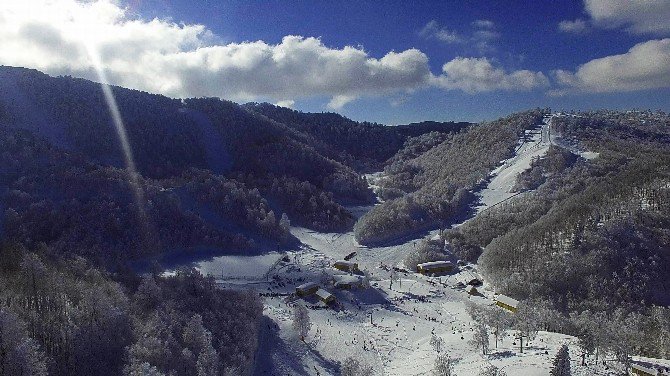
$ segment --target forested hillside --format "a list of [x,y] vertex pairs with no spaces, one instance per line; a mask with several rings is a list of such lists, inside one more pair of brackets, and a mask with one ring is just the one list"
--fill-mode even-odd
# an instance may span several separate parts
[[[448,249],[460,257],[478,261],[480,268],[497,290],[523,300],[540,302],[559,314],[556,330],[579,336],[586,351],[610,346],[623,357],[633,353],[665,358],[670,350],[667,340],[670,335],[667,324],[670,313],[666,307],[670,302],[669,285],[666,277],[670,262],[670,116],[661,112],[617,112],[599,111],[556,116],[552,120],[552,131],[558,134],[557,145],[544,158],[534,162],[532,168],[518,178],[518,189],[534,189],[486,211],[459,227],[444,234]],[[588,160],[576,156],[564,148],[577,151],[586,150],[598,153],[597,158]]]
[[196,270],[184,270],[171,277],[152,275],[140,278],[118,272],[115,277],[92,267],[85,259],[63,257],[55,260],[27,251],[23,246],[4,243],[0,247],[0,355],[0,372],[4,375],[197,375],[245,375],[250,371],[257,344],[262,305],[255,293],[227,291],[216,288],[213,279],[202,277]]
[[426,122],[395,126],[391,127],[372,123],[358,123],[335,113],[305,113],[265,103],[248,103],[244,107],[253,111],[259,113],[313,137],[315,145],[326,154],[358,170],[375,171],[381,169],[386,161],[402,148],[405,141],[411,137],[416,137],[429,132],[457,133],[471,124],[463,122]]
[[[368,203],[374,198],[365,181],[355,169],[381,164],[401,147],[407,137],[436,128],[451,132],[465,125],[443,125],[391,127],[355,122],[335,114],[305,114],[267,105],[245,106],[213,98],[179,100],[117,87],[112,89],[128,134],[129,143],[140,175],[132,188],[108,105],[98,83],[69,77],[51,77],[37,71],[3,66],[0,70],[0,142],[2,147],[0,175],[1,222],[5,238],[31,246],[43,243],[53,252],[83,255],[98,263],[110,265],[175,250],[194,250],[202,247],[238,251],[292,241],[287,229],[290,223],[325,231],[343,231],[353,226],[353,217],[341,203]],[[138,203],[134,196],[138,190],[145,201]]]
[[546,111],[538,109],[513,115],[493,122],[473,126],[460,133],[449,135],[431,133],[409,140],[384,171],[384,176],[380,181],[381,195],[388,200],[377,206],[358,221],[355,228],[356,238],[362,244],[386,242],[422,230],[452,223],[466,212],[474,200],[473,189],[485,181],[493,169],[503,160],[511,156],[518,141],[525,131],[540,123]]

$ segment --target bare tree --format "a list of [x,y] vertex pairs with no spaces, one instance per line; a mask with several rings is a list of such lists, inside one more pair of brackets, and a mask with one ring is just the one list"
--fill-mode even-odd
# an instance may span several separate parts
[[436,336],[433,332],[430,342],[430,344],[436,352],[436,353],[440,354],[444,348],[444,340],[440,337]]
[[312,324],[309,317],[309,313],[306,307],[300,304],[295,307],[294,311],[293,322],[293,327],[300,336],[301,340],[304,342],[306,337],[310,330]]
[[523,339],[530,340],[534,339],[538,331],[538,324],[535,312],[531,306],[524,302],[519,305],[519,308],[515,315],[515,321],[514,328],[516,331],[516,337],[520,342],[520,352],[523,353]]
[[433,376],[456,376],[453,372],[453,365],[454,361],[446,353],[438,354],[438,355],[435,361],[433,372]]
[[504,371],[493,365],[488,365],[480,370],[478,376],[506,376],[506,374]]
[[487,323],[492,329],[492,333],[495,338],[495,347],[498,348],[498,341],[503,339],[507,331],[511,326],[512,322],[512,318],[509,312],[507,312],[502,309],[498,307],[492,307],[487,310],[486,315],[486,319]]
[[373,375],[373,367],[356,358],[352,357],[348,357],[341,365],[340,372],[341,376],[369,376]]
[[487,355],[489,348],[489,335],[487,327],[483,322],[477,322],[476,325],[473,338],[469,343],[476,348],[480,348],[482,350],[482,354]]

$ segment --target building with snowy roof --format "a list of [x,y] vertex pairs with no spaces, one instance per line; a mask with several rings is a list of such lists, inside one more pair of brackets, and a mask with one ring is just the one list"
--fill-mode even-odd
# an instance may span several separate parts
[[340,289],[348,289],[361,288],[365,286],[364,277],[356,275],[336,275],[333,277],[334,281],[334,287]]
[[657,369],[655,368],[648,367],[638,364],[634,363],[632,364],[631,365],[631,370],[630,368],[631,375],[650,376],[656,376],[663,375],[663,373]]
[[500,307],[514,313],[517,313],[519,301],[516,300],[510,297],[500,294],[495,298],[495,304]]
[[308,296],[313,294],[316,293],[319,288],[319,285],[313,282],[308,282],[296,287],[296,295],[301,296]]
[[335,296],[323,289],[319,288],[316,292],[315,295],[324,303],[328,304],[335,301]]
[[438,274],[452,271],[454,267],[453,263],[449,261],[436,261],[432,262],[417,264],[417,271],[421,274],[427,275],[434,274]]
[[341,260],[337,260],[333,265],[333,267],[339,270],[340,270],[348,272],[358,272],[359,268],[358,263],[350,261]]

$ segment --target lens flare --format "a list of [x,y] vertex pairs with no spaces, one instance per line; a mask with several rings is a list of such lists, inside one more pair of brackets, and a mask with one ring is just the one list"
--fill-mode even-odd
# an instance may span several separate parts
[[91,44],[87,44],[86,48],[101,85],[101,88],[113,122],[121,147],[126,169],[129,176],[129,184],[134,196],[139,218],[142,233],[147,246],[152,242],[149,219],[146,214],[145,207],[144,193],[140,184],[140,179],[124,122],[116,100],[106,75],[100,56]]

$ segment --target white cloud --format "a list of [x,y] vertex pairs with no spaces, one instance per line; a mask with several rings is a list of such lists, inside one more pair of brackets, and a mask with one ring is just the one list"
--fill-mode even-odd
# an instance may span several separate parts
[[595,24],[604,27],[619,27],[624,26],[631,32],[639,34],[646,33],[667,35],[670,31],[670,1],[666,0],[585,0],[585,7]]
[[453,44],[458,43],[473,47],[480,53],[493,51],[496,49],[492,42],[501,37],[501,34],[495,29],[495,25],[491,20],[476,20],[471,23],[473,30],[467,33],[460,33],[448,29],[434,20],[429,21],[419,32],[419,35],[427,39],[434,39],[446,43]]
[[293,100],[281,100],[277,102],[276,105],[277,106],[288,108],[293,108],[295,104],[295,101]]
[[[248,41],[236,43],[216,43],[217,37],[203,25],[181,24],[162,19],[144,20],[133,15],[114,0],[81,1],[73,0],[1,0],[0,9],[0,64],[35,68],[53,75],[66,74],[99,81],[95,66],[102,65],[111,84],[177,97],[214,96],[238,101],[271,100],[283,106],[292,107],[296,99],[312,97],[330,97],[328,108],[337,109],[363,96],[401,96],[419,89],[433,86],[470,92],[527,89],[543,85],[546,80],[542,74],[528,71],[507,72],[494,66],[486,59],[457,59],[445,64],[444,73],[437,76],[431,73],[426,55],[415,48],[399,52],[391,51],[379,58],[372,57],[361,47],[330,48],[318,38],[286,35],[277,45],[261,41]],[[492,22],[484,20],[474,21],[472,34],[464,38],[441,27],[434,21],[425,26],[425,32],[442,41],[458,40],[463,43],[487,42],[499,37]]]
[[562,70],[554,71],[556,79],[564,88],[551,92],[555,94],[565,94],[569,92],[624,92],[660,88],[670,88],[670,38],[659,40],[653,40],[635,45],[628,52],[618,55],[614,55],[592,60],[578,67],[575,73]]
[[575,34],[581,34],[587,31],[589,26],[585,20],[581,19],[577,19],[573,21],[566,20],[562,21],[558,24],[558,29],[563,32]]
[[37,0],[3,0],[0,5],[0,64],[37,68],[50,74],[67,74],[97,80],[94,64],[86,46],[99,53],[99,58],[112,84],[179,97],[214,96],[237,100],[252,100],[258,98],[270,98],[276,101],[315,96],[331,96],[334,108],[362,96],[386,94],[413,90],[425,86],[431,77],[427,56],[416,48],[398,52],[391,51],[381,58],[375,58],[359,47],[329,48],[317,37],[285,36],[279,44],[269,44],[263,41],[222,44],[211,44],[212,34],[203,25],[184,25],[161,19],[145,20],[137,18],[111,0],[101,0],[92,2]]
[[495,27],[495,25],[492,21],[484,19],[479,19],[481,20],[476,20],[472,22],[472,26],[473,26],[480,29],[491,29]]
[[487,92],[496,90],[519,91],[524,91],[536,88],[549,86],[549,82],[545,75],[540,72],[534,72],[527,70],[519,70],[508,72],[501,68],[496,67],[486,58],[468,58],[458,57],[445,64],[442,69],[444,74],[434,78],[435,84],[440,87],[447,89],[459,89],[471,94],[482,92]]
[[433,20],[427,23],[419,32],[419,35],[423,37],[428,39],[432,38],[447,43],[459,43],[463,41],[463,37],[454,31],[451,31],[439,25],[437,21]]
[[[637,34],[670,35],[670,1],[666,0],[585,0],[585,11],[590,17],[590,23],[597,27],[608,29],[623,27],[629,32]],[[578,19],[574,21],[562,21],[559,25],[559,30],[567,32],[581,32],[587,29],[588,25],[586,21]]]

